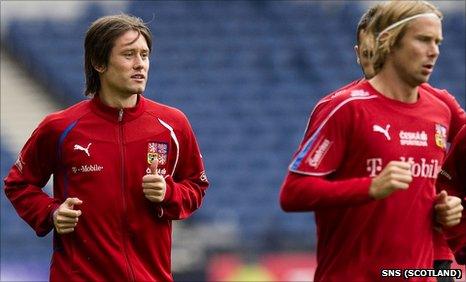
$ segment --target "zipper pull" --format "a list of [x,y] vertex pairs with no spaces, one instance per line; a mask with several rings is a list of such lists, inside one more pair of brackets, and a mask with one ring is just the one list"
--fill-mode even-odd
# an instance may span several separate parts
[[119,110],[118,121],[121,122],[123,118],[123,109],[121,109]]

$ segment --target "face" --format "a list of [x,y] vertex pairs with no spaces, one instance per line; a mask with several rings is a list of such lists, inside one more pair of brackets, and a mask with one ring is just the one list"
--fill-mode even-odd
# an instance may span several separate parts
[[376,75],[373,66],[373,65],[370,59],[372,58],[373,54],[368,45],[367,38],[366,34],[364,30],[361,30],[358,36],[359,36],[359,47],[357,44],[354,48],[354,49],[356,53],[358,63],[361,67],[363,72],[366,79],[369,79]]
[[393,50],[387,57],[387,63],[391,62],[395,71],[402,81],[406,82],[409,86],[414,87],[427,82],[434,68],[437,59],[439,55],[439,46],[442,40],[442,32],[441,21],[436,17],[420,17],[412,21],[408,26],[404,36]]
[[143,35],[136,31],[132,30],[126,32],[116,39],[109,57],[108,65],[100,70],[101,91],[113,96],[117,96],[123,98],[130,97],[131,95],[143,93],[145,89],[149,67],[149,49],[146,41]]

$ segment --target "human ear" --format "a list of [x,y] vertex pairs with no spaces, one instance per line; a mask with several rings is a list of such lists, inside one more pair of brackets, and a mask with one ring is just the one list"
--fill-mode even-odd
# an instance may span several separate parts
[[356,45],[355,44],[354,49],[356,56],[357,60],[357,64],[360,65],[359,49],[358,45]]

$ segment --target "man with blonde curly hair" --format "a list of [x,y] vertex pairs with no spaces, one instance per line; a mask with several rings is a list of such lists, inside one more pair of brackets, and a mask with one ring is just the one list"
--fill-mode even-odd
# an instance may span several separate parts
[[434,205],[440,203],[436,209],[437,222],[446,227],[459,224],[462,209],[461,200],[443,192],[436,196],[434,184],[445,155],[448,128],[451,120],[451,112],[447,105],[419,85],[428,81],[439,54],[439,44],[442,39],[441,22],[442,14],[433,6],[423,1],[385,2],[376,14],[376,21],[370,23],[367,29],[369,35],[379,31],[372,39],[375,60],[374,77],[342,91],[326,102],[327,111],[321,111],[313,117],[303,140],[290,165],[288,174],[283,184],[280,198],[282,208],[286,211],[315,211],[318,236],[318,265],[314,281],[373,281],[382,280],[383,269],[432,268],[433,259]]

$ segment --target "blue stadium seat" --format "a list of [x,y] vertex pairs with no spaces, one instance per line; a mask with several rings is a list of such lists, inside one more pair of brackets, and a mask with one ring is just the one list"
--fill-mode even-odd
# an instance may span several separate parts
[[[278,245],[290,247],[315,243],[313,217],[308,214],[284,214],[278,206],[278,192],[289,162],[302,137],[308,116],[314,105],[321,97],[362,75],[354,57],[355,27],[363,10],[357,3],[345,3],[335,7],[321,1],[267,1],[261,2],[239,1],[129,1],[128,12],[148,22],[154,34],[151,74],[145,96],[179,108],[187,114],[197,135],[211,183],[203,207],[188,221],[194,224],[199,222],[213,224],[227,220],[236,224],[246,245],[251,248],[274,247]],[[76,21],[67,23],[14,21],[9,29],[5,43],[38,79],[44,82],[65,106],[83,99],[82,41],[88,24],[104,13],[99,5],[92,5]],[[432,85],[451,90],[464,107],[465,87],[464,42],[456,38],[465,38],[464,16],[449,12],[444,19],[444,42],[437,69],[432,78]],[[12,228],[10,236],[17,233],[21,226]]]

